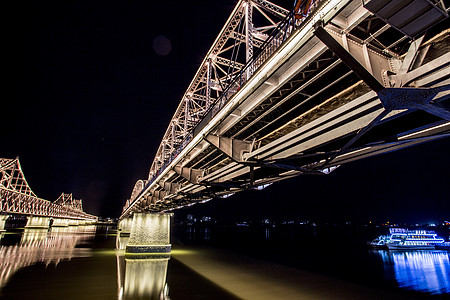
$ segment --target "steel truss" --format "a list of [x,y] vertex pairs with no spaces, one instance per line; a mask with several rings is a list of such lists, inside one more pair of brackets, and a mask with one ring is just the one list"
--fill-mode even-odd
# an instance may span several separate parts
[[72,194],[62,194],[54,203],[40,198],[32,191],[27,182],[23,173],[18,157],[13,159],[0,158],[0,213],[7,213],[37,216],[42,216],[96,221],[98,217],[85,213],[82,209],[82,200],[73,199]]
[[[184,95],[162,139],[150,169],[148,180],[137,180],[130,199],[125,202],[124,210],[130,206],[147,184],[151,183],[190,141],[196,133],[195,129],[202,126],[216,114],[227,102],[274,53],[315,6],[317,1],[300,1],[302,5],[297,5],[293,12],[265,0],[240,0],[237,4],[203,61]],[[163,202],[161,197],[150,196],[146,201],[150,206]]]
[[[367,8],[377,9],[388,2],[381,0],[359,1],[353,0],[335,0],[312,1],[298,1],[294,9],[269,35],[260,46],[255,45],[256,35],[248,36],[245,29],[257,26],[248,23],[253,16],[243,8],[247,1],[240,1],[200,67],[167,130],[149,174],[148,180],[139,180],[124,207],[121,218],[140,211],[160,212],[204,202],[216,197],[226,197],[245,189],[261,189],[277,181],[303,174],[328,174],[341,164],[425,142],[449,136],[450,114],[444,106],[448,101],[450,86],[448,82],[449,52],[440,48],[448,41],[448,29],[434,36],[423,37],[423,33],[447,16],[446,9],[436,1],[420,0],[406,0],[403,7],[395,7],[412,24],[398,28]],[[225,46],[224,35],[245,49],[242,61],[223,56],[216,48],[231,50],[236,48]],[[436,16],[429,25],[407,17],[418,12],[408,7],[419,3]],[[176,127],[177,115],[190,126]],[[198,110],[190,110],[191,99],[196,99]],[[415,39],[410,42],[404,30],[409,30]],[[253,1],[249,7],[259,7],[251,12],[264,10]],[[217,65],[223,70],[222,75],[216,75]],[[222,67],[234,63],[229,72]],[[236,20],[244,20],[242,28]],[[410,114],[418,115],[419,119],[411,118]]]
[[[289,14],[288,10],[265,0],[240,0],[233,11],[205,57],[189,86],[182,98],[176,111],[172,118],[159,146],[149,173],[149,180],[155,176],[158,172],[175,154],[178,148],[189,141],[193,130],[217,101],[226,101],[228,95],[237,90],[241,84],[236,81],[244,67],[263,46],[268,38],[271,31]],[[249,67],[241,80],[247,80],[254,71]],[[253,20],[257,18],[260,24],[255,24]]]

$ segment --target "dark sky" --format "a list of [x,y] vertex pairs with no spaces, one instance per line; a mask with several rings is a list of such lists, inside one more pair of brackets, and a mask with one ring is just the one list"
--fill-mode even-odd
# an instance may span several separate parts
[[[5,76],[1,113],[2,135],[0,142],[0,157],[11,158],[19,156],[29,185],[39,197],[53,201],[63,192],[73,194],[75,198],[82,198],[85,211],[102,216],[118,216],[125,201],[129,196],[136,180],[145,179],[161,138],[174,111],[203,58],[234,7],[236,0],[202,1],[51,1],[15,2],[4,9],[7,19],[3,44],[8,53],[3,56]],[[226,199],[218,199],[193,210],[198,213],[222,216],[250,216],[273,217],[290,216],[328,218],[394,218],[415,221],[441,220],[450,217],[448,183],[450,139],[440,141],[341,167],[329,176],[313,177],[301,177],[274,185],[263,191],[251,191]],[[284,1],[285,8],[294,1]]]

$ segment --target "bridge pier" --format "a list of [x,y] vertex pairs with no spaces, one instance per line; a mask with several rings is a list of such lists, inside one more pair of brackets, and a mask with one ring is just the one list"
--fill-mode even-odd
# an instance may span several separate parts
[[127,245],[129,241],[132,225],[133,219],[131,218],[125,218],[121,220],[120,220],[118,224],[116,242],[116,249],[123,250],[125,250]]
[[68,225],[71,226],[77,226],[79,225],[79,221],[77,220],[69,219],[68,221]]
[[133,218],[125,218],[121,220],[120,220],[118,224],[118,234],[120,234],[122,236],[129,236],[131,232],[133,222]]
[[69,225],[69,221],[68,219],[58,218],[53,218],[52,228],[53,227],[68,227]]
[[28,219],[25,228],[33,228],[40,229],[38,228],[47,229],[50,227],[50,217],[32,216],[30,216],[26,218]]
[[8,220],[9,215],[0,215],[0,232],[4,232],[5,230],[5,226],[7,218]]
[[170,228],[171,216],[174,214],[160,213],[157,214],[153,213],[134,213],[133,218],[129,242],[126,247],[126,252],[130,254],[160,254],[162,255],[171,253],[170,234]]

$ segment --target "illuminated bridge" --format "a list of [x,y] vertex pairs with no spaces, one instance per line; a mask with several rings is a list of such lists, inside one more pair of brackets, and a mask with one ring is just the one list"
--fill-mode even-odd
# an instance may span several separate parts
[[97,221],[98,218],[83,211],[82,204],[82,200],[77,200],[72,197],[72,194],[62,194],[56,201],[52,202],[40,198],[36,196],[29,186],[24,175],[18,158],[12,159],[0,158],[0,230],[4,229],[4,223],[9,215],[23,215],[28,216],[28,220],[27,227],[46,228],[50,225],[50,220],[53,219],[53,226],[62,226],[75,225]]
[[167,128],[150,169],[148,178],[137,182],[123,209],[121,220],[136,212],[165,212],[178,208],[207,201],[215,197],[226,197],[246,189],[261,189],[274,182],[304,174],[328,174],[342,164],[450,136],[449,92],[450,88],[450,43],[448,23],[448,10],[442,1],[429,0],[299,0],[292,11],[264,0],[241,0],[237,4],[204,59],[182,98]]

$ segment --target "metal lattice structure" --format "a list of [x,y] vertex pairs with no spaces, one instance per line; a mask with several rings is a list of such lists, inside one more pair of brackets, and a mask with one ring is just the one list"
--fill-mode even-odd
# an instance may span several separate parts
[[[285,19],[289,11],[279,6],[265,0],[256,0],[248,1],[240,0],[233,11],[205,57],[189,86],[182,98],[176,111],[172,118],[159,146],[154,160],[151,166],[149,174],[149,180],[155,176],[161,168],[171,160],[179,148],[190,141],[194,129],[205,117],[209,113],[215,113],[252,75],[257,66],[248,67],[244,75],[241,71],[253,57],[255,53],[259,53],[265,42],[269,37],[269,33],[279,25],[281,21]],[[255,24],[253,20],[258,18],[260,24]]]
[[12,159],[0,158],[0,212],[8,214],[20,214],[34,216],[42,216],[74,219],[83,220],[96,221],[98,217],[85,213],[82,209],[82,200],[73,199],[72,194],[63,194],[53,203],[47,200],[41,199],[32,191],[27,182],[24,175],[18,158]]
[[73,198],[72,194],[68,194],[62,193],[58,199],[53,202],[53,203],[57,205],[70,207],[81,211],[83,210],[82,205],[82,201],[81,199],[79,200]]
[[[204,59],[182,99],[165,133],[149,172],[148,179],[138,181],[124,207],[121,218],[127,217],[135,211],[161,212],[207,201],[215,197],[226,197],[246,189],[262,189],[274,182],[303,174],[327,174],[345,163],[450,136],[450,119],[449,104],[450,30],[444,21],[448,18],[448,11],[441,0],[401,0],[395,6],[384,0],[298,0],[293,10],[289,11],[267,1],[240,0]],[[257,19],[267,23],[254,24]],[[262,18],[255,18],[256,13],[262,14]]]

